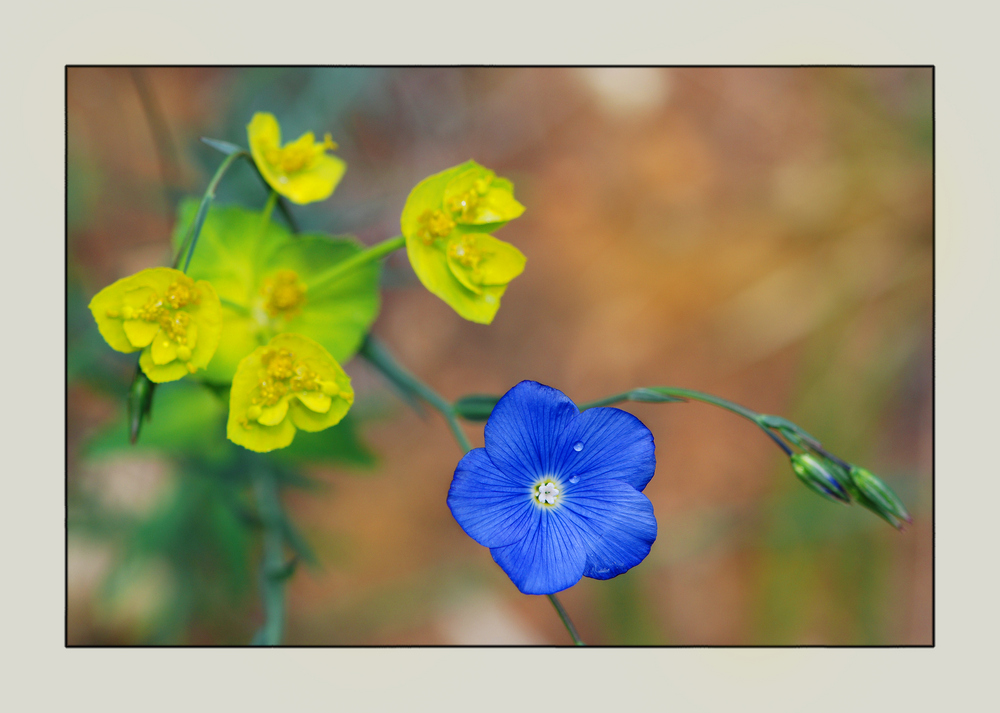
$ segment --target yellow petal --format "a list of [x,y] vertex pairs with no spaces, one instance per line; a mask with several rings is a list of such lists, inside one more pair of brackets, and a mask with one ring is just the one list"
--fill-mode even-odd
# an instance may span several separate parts
[[300,392],[296,394],[299,399],[306,407],[315,412],[320,413],[325,413],[329,411],[332,401],[331,397],[321,392],[312,392]]
[[262,408],[261,413],[257,420],[260,424],[267,426],[275,426],[282,422],[287,414],[289,406],[289,402],[288,398],[282,398],[278,403],[272,406],[267,406]]
[[154,364],[159,365],[164,365],[169,363],[177,358],[177,345],[161,332],[152,342],[151,351],[151,356]]
[[153,340],[160,328],[158,323],[137,319],[129,319],[123,321],[123,329],[129,341],[135,348],[142,348],[148,346]]

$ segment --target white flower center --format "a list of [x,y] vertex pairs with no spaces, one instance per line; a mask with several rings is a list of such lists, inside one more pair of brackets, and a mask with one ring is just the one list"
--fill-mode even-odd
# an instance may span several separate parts
[[543,505],[555,505],[558,499],[560,492],[558,485],[552,479],[546,479],[536,485],[533,491],[533,496],[537,503]]

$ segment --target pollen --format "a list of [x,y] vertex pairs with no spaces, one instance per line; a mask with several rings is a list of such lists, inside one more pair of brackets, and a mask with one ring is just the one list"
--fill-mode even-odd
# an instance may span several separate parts
[[275,413],[270,407],[277,406],[286,396],[297,395],[307,395],[311,393],[328,394],[327,382],[321,382],[320,377],[307,364],[296,358],[294,353],[286,349],[269,349],[261,355],[262,372],[260,381],[251,399],[251,405],[247,410],[247,418],[252,421],[257,421],[262,417],[273,418]]
[[425,210],[418,220],[419,226],[416,232],[417,236],[427,245],[432,244],[435,239],[447,237],[455,227],[455,222],[441,210]]
[[200,304],[200,295],[192,279],[184,276],[173,283],[165,290],[164,300],[172,309],[179,309],[191,304]]
[[[187,344],[189,335],[188,331],[191,321],[191,317],[188,313],[180,311],[172,312],[161,307],[157,310],[155,320],[159,323],[162,332],[172,341],[179,344]],[[151,319],[146,321],[155,321]]]
[[448,247],[448,255],[464,267],[476,270],[483,257],[483,252],[478,248],[475,235],[461,235],[461,239]]
[[477,207],[479,203],[480,195],[478,191],[473,189],[456,196],[450,200],[447,207],[456,218],[460,220],[469,220],[475,217]]
[[266,279],[261,290],[261,294],[264,298],[264,309],[270,317],[284,316],[287,320],[297,315],[306,301],[307,286],[301,282],[296,272],[292,270],[283,269]]
[[265,157],[270,164],[285,174],[291,174],[302,170],[306,168],[326,151],[336,149],[337,145],[332,139],[331,134],[326,133],[322,142],[315,141],[314,135],[310,132],[283,147],[273,147],[266,151]]

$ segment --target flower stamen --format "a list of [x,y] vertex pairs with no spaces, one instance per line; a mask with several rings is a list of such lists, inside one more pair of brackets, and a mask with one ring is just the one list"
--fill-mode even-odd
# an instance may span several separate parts
[[299,313],[306,300],[306,285],[301,282],[296,272],[284,268],[265,280],[260,292],[264,299],[264,309],[270,317],[282,316],[287,319],[291,319]]
[[416,232],[417,236],[427,245],[431,245],[435,239],[447,237],[451,233],[455,226],[455,221],[442,211],[437,209],[433,210],[425,210],[418,220],[420,226]]
[[532,491],[532,495],[535,502],[540,505],[552,507],[557,504],[561,492],[557,483],[549,477],[535,485]]

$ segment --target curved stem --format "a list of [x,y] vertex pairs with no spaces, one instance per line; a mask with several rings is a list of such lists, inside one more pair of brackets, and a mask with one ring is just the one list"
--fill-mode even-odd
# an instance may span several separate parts
[[261,231],[266,230],[267,226],[270,222],[273,212],[278,200],[279,196],[276,191],[272,190],[262,212],[262,224]]
[[251,312],[250,309],[243,305],[224,298],[220,298],[220,302],[222,306],[227,307],[235,311],[244,316],[251,316]]
[[[668,396],[699,401],[720,407],[750,420],[763,430],[787,455],[791,455],[793,451],[772,431],[768,421],[768,417],[730,401],[710,394],[688,389],[672,387],[653,387],[648,390],[664,396]],[[587,403],[579,406],[581,411],[591,408],[605,406],[629,399],[631,392],[624,393]]]
[[442,414],[462,450],[466,454],[472,447],[460,426],[452,405],[398,363],[380,341],[373,334],[368,334],[358,352],[374,366],[407,396],[412,404],[416,403],[411,397],[417,397]]
[[175,270],[186,252],[187,256],[184,264],[183,271],[187,270],[197,244],[198,238],[210,204],[214,200],[217,187],[223,176],[228,169],[238,158],[251,156],[243,150],[228,155],[219,167],[210,182],[206,190],[193,223],[173,262],[172,266]]
[[318,291],[360,266],[378,260],[405,245],[405,237],[400,235],[374,245],[335,265],[327,271],[316,278],[310,289]]
[[581,639],[567,613],[554,593],[547,596],[555,608],[559,616],[574,642],[575,646],[584,646],[585,644]]

